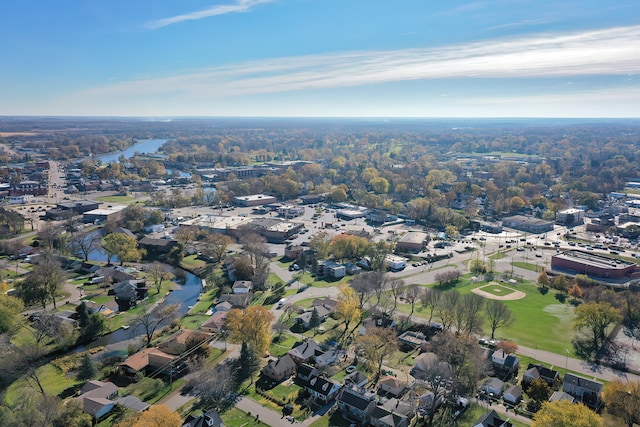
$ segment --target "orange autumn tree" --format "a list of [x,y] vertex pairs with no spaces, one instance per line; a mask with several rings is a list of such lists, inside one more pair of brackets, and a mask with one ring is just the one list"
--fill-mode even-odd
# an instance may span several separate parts
[[152,405],[149,409],[133,419],[123,421],[117,424],[116,427],[180,427],[182,424],[181,418],[177,412],[171,410],[164,405]]

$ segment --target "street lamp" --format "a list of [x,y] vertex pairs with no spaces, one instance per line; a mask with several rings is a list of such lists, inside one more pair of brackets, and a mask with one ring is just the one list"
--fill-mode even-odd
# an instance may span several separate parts
[[567,349],[565,349],[566,355],[565,371],[566,370],[568,370],[568,364],[569,350]]

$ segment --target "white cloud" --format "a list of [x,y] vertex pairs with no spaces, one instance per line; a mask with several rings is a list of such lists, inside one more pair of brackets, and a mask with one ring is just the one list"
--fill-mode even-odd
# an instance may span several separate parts
[[194,97],[222,97],[316,89],[347,87],[411,80],[430,80],[446,78],[493,79],[611,75],[628,75],[640,71],[640,25],[572,33],[537,34],[519,38],[499,39],[433,48],[380,51],[354,51],[267,59],[187,72],[173,76],[130,81],[96,88],[79,94],[83,96],[144,96],[166,94],[182,94]]
[[260,4],[269,3],[274,0],[237,0],[234,4],[222,5],[216,5],[206,9],[162,19],[149,23],[146,27],[150,29],[156,29],[185,21],[198,20],[214,16],[222,15],[230,13],[245,12],[255,6]]

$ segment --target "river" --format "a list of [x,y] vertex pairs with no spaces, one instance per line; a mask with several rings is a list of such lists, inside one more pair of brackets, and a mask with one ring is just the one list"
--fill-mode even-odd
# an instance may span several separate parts
[[168,141],[165,139],[149,139],[145,140],[140,140],[132,146],[124,150],[112,153],[103,154],[95,157],[103,163],[117,162],[121,155],[126,158],[130,158],[134,156],[136,152],[143,154],[151,154],[156,153],[161,146]]

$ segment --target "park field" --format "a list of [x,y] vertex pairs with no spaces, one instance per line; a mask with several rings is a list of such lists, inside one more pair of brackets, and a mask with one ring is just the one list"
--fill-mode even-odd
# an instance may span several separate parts
[[[575,317],[573,306],[556,298],[556,293],[550,291],[545,294],[541,293],[538,287],[528,282],[517,284],[513,289],[526,293],[526,297],[518,300],[509,300],[501,301],[514,312],[515,321],[511,326],[496,330],[496,339],[513,341],[523,346],[545,350],[559,354],[565,354],[567,348],[573,357],[573,347],[571,343],[575,335],[572,324]],[[494,295],[501,296],[507,295],[513,291],[508,287],[489,285],[485,282],[473,283],[464,278],[454,289],[462,294],[470,294],[472,289],[479,288]],[[413,316],[425,319],[429,318],[429,312],[417,303],[414,312]],[[400,303],[397,310],[405,314],[410,314],[411,308],[409,304]],[[485,326],[484,330],[487,334],[491,331]],[[499,287],[505,290],[496,291]]]

